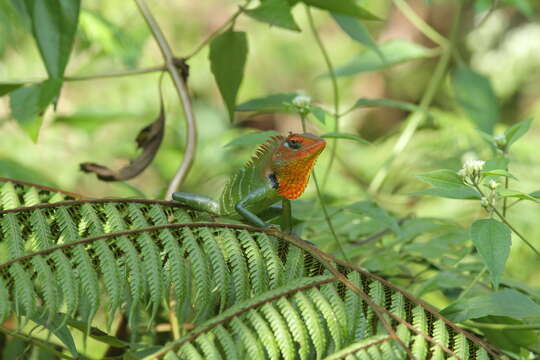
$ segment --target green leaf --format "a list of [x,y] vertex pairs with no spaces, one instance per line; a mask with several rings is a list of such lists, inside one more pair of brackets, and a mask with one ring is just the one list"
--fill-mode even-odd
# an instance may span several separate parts
[[330,132],[331,133],[326,133],[320,136],[320,137],[324,138],[339,139],[343,139],[355,141],[360,143],[369,145],[370,143],[366,140],[358,136],[351,134],[344,133]]
[[476,125],[480,130],[492,135],[495,124],[499,121],[500,115],[498,101],[490,83],[489,79],[467,67],[461,64],[453,74],[452,81],[455,95],[459,104],[468,116]]
[[249,100],[235,107],[235,111],[263,111],[267,112],[282,111],[289,111],[288,104],[299,94],[295,93],[279,93]]
[[325,110],[317,106],[311,106],[310,110],[311,113],[316,119],[318,121],[323,125],[326,125],[326,118],[327,114]]
[[435,53],[424,47],[411,42],[400,40],[392,40],[379,45],[379,49],[383,56],[384,60],[374,51],[369,49],[357,55],[346,64],[340,67],[336,68],[335,72],[336,76],[349,76],[361,73],[373,71],[393,66],[405,62],[417,59],[432,57]]
[[247,59],[248,47],[246,35],[244,32],[236,32],[229,30],[215,38],[210,44],[210,51],[209,56],[212,72],[215,78],[222,97],[228,110],[230,120],[233,121],[233,115],[237,94],[243,78],[245,64]]
[[[515,353],[519,353],[521,347],[527,348],[534,344],[538,341],[538,336],[535,331],[529,330],[519,330],[505,331],[502,329],[496,329],[482,328],[482,333],[486,336],[490,343],[495,345],[501,349],[507,350]],[[512,318],[497,316],[490,316],[479,319],[478,323],[482,324],[484,323],[502,325],[508,324],[515,325],[523,325],[524,321],[517,320]]]
[[506,170],[502,169],[493,169],[495,170],[482,171],[481,175],[484,177],[489,177],[487,176],[494,177],[509,177],[509,178],[517,180],[518,179]]
[[524,200],[530,200],[535,202],[539,201],[533,196],[529,194],[524,193],[520,191],[511,189],[499,188],[501,189],[497,189],[497,192],[500,196],[505,197],[509,197],[516,198]]
[[80,0],[64,0],[46,1],[24,0],[26,5],[26,10],[32,22],[32,31],[50,78],[62,79],[71,52],[77,27],[80,5]]
[[24,84],[14,83],[0,83],[0,96],[3,96],[21,87]]
[[399,234],[401,231],[398,224],[396,219],[388,214],[385,209],[382,208],[377,204],[371,201],[361,201],[348,206],[347,205],[347,209],[355,213],[360,213],[368,216],[387,225],[394,233]]
[[300,30],[291,13],[291,8],[289,4],[286,0],[265,0],[257,8],[250,10],[245,10],[245,14],[255,19],[269,24],[273,26],[276,26],[295,31],[300,31]]
[[517,291],[512,289],[505,289],[490,294],[462,300],[451,305],[442,310],[441,314],[445,316],[449,319],[456,322],[462,322],[466,320],[484,317],[489,315],[504,316],[521,319],[531,318],[540,316],[540,306],[534,302],[528,297]]
[[372,20],[379,20],[379,18],[364,8],[356,4],[355,0],[331,0],[333,1],[325,0],[301,0],[307,5],[337,13],[350,16],[357,17],[361,19]]
[[42,121],[36,121],[39,115],[45,111],[49,104],[57,98],[59,93],[62,81],[59,79],[50,79],[38,84],[20,88],[10,93],[10,103],[12,114],[17,121],[35,142]]
[[505,265],[509,255],[511,243],[511,231],[506,225],[494,219],[482,219],[474,222],[470,229],[470,236],[477,250],[487,267],[490,273],[491,279],[495,289],[497,289],[500,281],[501,275],[503,274]]
[[442,170],[438,170],[424,174],[416,175],[419,179],[435,187],[434,188],[422,190],[412,194],[427,195],[431,195],[448,198],[457,199],[479,199],[480,197],[479,193],[475,190],[463,184],[461,177],[455,172],[451,170],[444,169]]
[[401,109],[406,111],[413,112],[421,109],[415,104],[403,101],[396,100],[390,99],[378,98],[380,99],[375,99],[359,98],[355,103],[352,108],[348,112],[354,110],[358,108],[369,107],[379,107],[377,106],[386,107],[393,107]]
[[528,119],[517,123],[512,126],[506,130],[504,134],[506,139],[507,145],[505,146],[509,147],[516,141],[524,135],[526,134],[526,133],[529,129],[532,122],[532,119]]
[[267,140],[272,136],[280,135],[277,131],[272,130],[270,131],[266,131],[250,133],[244,134],[227,143],[224,147],[233,147],[251,145],[255,145],[263,143]]
[[380,50],[368,31],[363,24],[353,17],[335,13],[331,13],[332,16],[336,22],[345,33],[352,39],[375,52],[380,58],[383,62],[385,60],[383,54]]

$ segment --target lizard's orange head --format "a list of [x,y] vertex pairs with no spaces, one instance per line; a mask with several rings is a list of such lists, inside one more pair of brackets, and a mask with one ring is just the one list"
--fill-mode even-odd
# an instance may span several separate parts
[[294,199],[300,196],[303,192],[309,180],[309,176],[317,158],[324,148],[326,144],[325,140],[309,133],[299,134],[292,134],[292,133],[280,143],[272,158],[272,163],[271,168],[275,175],[278,183],[278,192],[284,197],[290,199]]

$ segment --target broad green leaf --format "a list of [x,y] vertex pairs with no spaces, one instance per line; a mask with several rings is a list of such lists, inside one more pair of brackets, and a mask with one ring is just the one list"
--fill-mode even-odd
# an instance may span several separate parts
[[375,52],[381,59],[384,62],[384,56],[373,39],[368,31],[362,23],[355,18],[350,16],[335,13],[331,13],[332,16],[336,22],[345,33],[352,39]]
[[532,318],[540,316],[540,306],[534,302],[528,297],[517,291],[512,289],[506,289],[489,294],[462,300],[451,305],[442,310],[441,314],[453,321],[458,322],[462,322],[466,320],[479,318],[490,315],[499,316],[505,316],[513,318],[522,319]]
[[299,94],[295,93],[279,93],[249,100],[235,107],[235,111],[265,111],[269,112],[280,111],[289,111],[289,105],[292,101]]
[[301,0],[306,4],[318,8],[340,14],[356,17],[361,19],[370,20],[379,20],[379,18],[364,8],[358,5],[355,0],[334,0],[330,1],[326,0]]
[[276,26],[295,31],[300,31],[300,30],[291,13],[291,8],[287,0],[265,0],[257,8],[250,10],[245,10],[245,14],[255,19],[269,24],[273,26]]
[[474,222],[470,229],[470,236],[477,250],[487,267],[489,271],[493,285],[497,290],[507,260],[509,255],[511,243],[511,231],[506,225],[494,219],[482,219]]
[[399,234],[401,231],[398,224],[396,219],[388,214],[385,209],[382,208],[377,204],[371,201],[361,201],[347,206],[347,209],[355,213],[360,213],[368,216],[387,225],[394,233]]
[[401,109],[406,111],[413,112],[419,110],[419,106],[415,104],[403,101],[388,99],[378,98],[380,99],[375,99],[359,98],[355,103],[352,108],[348,112],[354,110],[358,108],[371,107],[393,107]]
[[528,119],[517,123],[512,126],[506,130],[504,134],[506,139],[507,145],[507,147],[509,147],[516,141],[524,135],[526,134],[526,133],[529,129],[532,122],[532,119]]
[[455,199],[479,199],[480,197],[479,193],[475,190],[463,184],[461,177],[455,171],[443,169],[445,170],[437,170],[426,174],[416,175],[419,179],[435,187],[433,188],[427,189],[416,192],[413,194],[426,195],[431,195]]
[[267,140],[272,136],[280,135],[277,131],[272,130],[270,131],[266,131],[250,133],[242,135],[229,142],[223,147],[233,147],[238,146],[255,145],[263,143]]
[[62,79],[71,52],[77,27],[80,5],[80,0],[61,0],[47,1],[24,0],[28,14],[32,23],[32,31],[50,78]]
[[321,108],[317,106],[311,106],[311,113],[322,125],[326,125],[326,119],[327,115],[326,111]]
[[511,189],[499,188],[501,189],[497,189],[497,193],[501,196],[503,197],[507,197],[516,198],[524,200],[530,200],[535,202],[539,201],[533,196],[529,194],[524,193],[520,191]]
[[467,67],[461,64],[453,74],[452,80],[455,96],[459,104],[463,109],[467,115],[480,130],[492,135],[495,124],[499,121],[499,105],[489,79]]
[[43,314],[39,316],[35,316],[29,317],[32,321],[46,328],[59,339],[62,343],[69,351],[74,358],[78,358],[79,356],[75,343],[69,328],[63,323],[63,319],[60,317],[55,318],[51,321]]
[[378,45],[379,49],[383,56],[384,60],[374,51],[369,49],[355,56],[345,65],[336,68],[335,72],[336,76],[348,76],[366,72],[369,72],[393,66],[405,62],[434,56],[435,53],[424,47],[411,42],[400,40],[392,40]]
[[[527,348],[536,343],[539,337],[533,330],[505,331],[501,329],[493,329],[481,328],[482,332],[486,337],[490,343],[495,345],[501,349],[511,351],[515,353],[519,353],[521,347]],[[526,323],[525,322],[511,318],[498,316],[489,316],[478,320],[479,323],[522,325]]]
[[7,94],[21,87],[22,87],[23,84],[13,83],[0,83],[0,96],[6,95]]
[[17,121],[35,142],[42,121],[38,121],[38,116],[45,111],[49,104],[57,98],[59,93],[62,81],[59,79],[50,79],[38,84],[20,88],[10,93],[10,105],[13,116]]
[[343,139],[350,140],[358,142],[362,144],[370,144],[368,141],[358,136],[351,134],[343,133],[329,132],[331,133],[326,133],[320,136],[320,137],[324,138],[337,139]]
[[529,193],[529,195],[535,198],[540,198],[540,190],[539,190]]
[[228,110],[230,120],[233,121],[233,115],[237,94],[243,78],[248,49],[246,34],[243,32],[236,32],[229,30],[214,39],[210,44],[210,50],[209,57],[211,65],[211,69],[214,76],[222,97]]

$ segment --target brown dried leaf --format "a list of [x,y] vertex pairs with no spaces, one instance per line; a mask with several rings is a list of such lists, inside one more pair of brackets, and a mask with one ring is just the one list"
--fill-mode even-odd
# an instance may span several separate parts
[[105,166],[95,163],[88,162],[80,164],[80,169],[85,172],[90,173],[95,173],[98,178],[103,181],[122,181],[134,178],[145,170],[153,160],[160,146],[163,139],[164,133],[165,115],[163,102],[161,102],[159,115],[156,120],[142,129],[137,136],[135,140],[138,148],[143,149],[142,153],[136,158],[131,160],[129,164],[117,171],[112,170]]

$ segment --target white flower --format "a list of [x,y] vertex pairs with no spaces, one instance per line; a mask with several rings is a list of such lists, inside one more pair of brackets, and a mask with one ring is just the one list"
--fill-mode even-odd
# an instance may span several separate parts
[[486,161],[469,159],[464,162],[462,169],[458,173],[464,180],[465,184],[466,183],[476,184],[479,179],[480,174],[484,167]]
[[292,100],[292,104],[297,107],[300,108],[304,108],[308,107],[311,103],[311,99],[309,96],[305,95],[298,95]]

